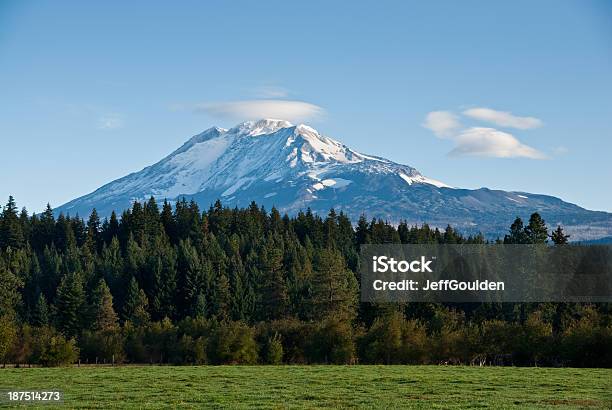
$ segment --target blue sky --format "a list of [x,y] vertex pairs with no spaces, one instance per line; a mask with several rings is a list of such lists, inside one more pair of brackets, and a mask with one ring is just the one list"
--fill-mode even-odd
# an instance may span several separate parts
[[241,1],[223,2],[126,2],[0,1],[0,197],[4,203],[10,193],[28,210],[40,211],[48,201],[53,207],[89,192],[107,182],[156,162],[191,136],[214,125],[227,127],[260,114],[306,123],[358,150],[414,166],[426,175],[457,187],[485,187],[551,194],[591,209],[612,210],[612,4],[606,1],[420,2]]

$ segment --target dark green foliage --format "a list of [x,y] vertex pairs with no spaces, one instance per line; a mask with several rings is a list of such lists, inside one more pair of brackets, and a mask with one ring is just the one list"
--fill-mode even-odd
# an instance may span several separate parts
[[319,320],[334,315],[346,320],[351,319],[356,305],[358,289],[356,279],[353,273],[347,269],[344,260],[338,251],[330,249],[321,249],[316,253],[314,261],[314,272],[312,280],[312,299],[310,303],[312,308],[312,317]]
[[0,249],[14,248],[18,248],[22,246],[24,242],[24,238],[22,226],[19,219],[17,207],[13,197],[9,196],[8,202],[4,207],[0,219]]
[[354,340],[353,329],[349,322],[340,318],[334,318],[330,317],[314,325],[313,331],[306,344],[306,353],[311,363],[350,364],[354,362],[355,356],[355,344]]
[[63,335],[51,333],[49,338],[43,339],[44,334],[40,334],[40,357],[38,361],[42,366],[57,366],[74,364],[79,356],[79,349],[74,338],[67,340]]
[[21,302],[21,295],[20,290],[23,286],[23,282],[6,267],[3,266],[2,261],[0,261],[0,316],[5,316],[14,317]]
[[263,277],[263,285],[261,291],[261,306],[262,310],[261,314],[261,318],[265,320],[273,320],[283,318],[287,313],[289,300],[286,280],[284,272],[283,259],[283,249],[269,237],[261,252],[261,262],[260,273]]
[[113,299],[110,290],[103,279],[102,279],[93,291],[91,307],[91,314],[92,324],[91,329],[95,331],[110,331],[118,329],[118,318],[113,307]]
[[511,226],[508,234],[504,238],[504,244],[544,244],[548,242],[548,233],[546,223],[538,213],[533,213],[530,217],[528,225],[524,226],[522,219],[517,217]]
[[255,364],[258,360],[258,347],[255,338],[254,330],[243,322],[221,322],[212,335],[210,345],[211,358],[215,364],[227,363],[232,364]]
[[123,307],[123,319],[131,322],[138,326],[143,325],[149,322],[150,318],[148,311],[148,300],[146,295],[143,290],[139,288],[136,278],[132,277],[128,286],[126,300]]
[[551,235],[550,234],[551,239],[555,245],[563,245],[568,243],[570,235],[566,235],[563,230],[563,229],[559,224],[556,229],[553,231]]
[[275,365],[281,364],[283,359],[283,348],[280,335],[276,332],[272,337],[268,338],[266,348],[265,363]]
[[[324,219],[307,210],[292,218],[273,208],[269,213],[253,203],[246,209],[225,209],[219,201],[203,213],[193,201],[164,202],[160,209],[153,197],[102,222],[95,211],[86,219],[54,214],[49,205],[41,216],[19,213],[12,197],[0,215],[0,351],[2,358],[16,363],[69,364],[80,358],[84,362],[177,363],[193,364],[314,363],[442,363],[598,366],[612,366],[609,306],[574,304],[491,304],[448,306],[437,304],[377,305],[358,303],[358,254],[360,245],[372,243],[454,244],[459,243],[484,243],[483,236],[465,237],[448,225],[443,231],[427,225],[411,226],[402,221],[397,227],[381,220],[360,218],[354,228],[347,216],[332,209]],[[538,214],[532,214],[526,227],[517,217],[503,241],[509,244],[545,244],[549,236],[544,221]],[[557,246],[567,243],[568,237],[559,226],[550,237]]]
[[57,290],[57,294],[54,305],[55,307],[55,322],[59,330],[68,336],[72,337],[77,336],[86,324],[84,321],[84,312],[86,311],[85,296],[81,275],[77,272],[72,272],[64,275]]
[[4,364],[8,361],[11,348],[15,342],[15,340],[17,333],[17,327],[13,317],[5,314],[6,315],[0,315],[0,363]]
[[32,325],[40,327],[40,326],[44,326],[49,324],[50,315],[48,303],[47,303],[46,299],[42,293],[39,293],[39,296],[34,307],[31,320]]
[[545,222],[538,213],[533,213],[530,217],[529,222],[525,230],[529,243],[536,244],[543,244],[548,242],[548,235],[547,228]]
[[32,336],[22,341],[22,346],[26,343],[31,344],[27,348],[29,355],[23,362],[28,363],[36,363],[45,366],[64,366],[73,364],[79,359],[79,349],[74,338],[69,339],[52,327],[44,326],[39,328],[32,328],[31,333]]
[[510,228],[509,234],[505,235],[504,242],[506,244],[525,244],[529,243],[527,233],[526,235],[525,228],[523,222],[521,218],[517,217],[512,224]]

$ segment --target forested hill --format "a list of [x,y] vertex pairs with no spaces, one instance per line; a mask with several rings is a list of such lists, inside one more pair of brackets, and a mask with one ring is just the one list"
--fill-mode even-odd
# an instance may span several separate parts
[[[94,210],[87,220],[60,215],[56,219],[51,208],[38,216],[19,210],[11,197],[0,215],[0,361],[51,365],[77,361],[110,361],[180,363],[427,363],[431,362],[521,364],[561,364],[610,366],[611,319],[609,306],[551,304],[375,305],[358,303],[357,261],[359,245],[367,243],[483,243],[482,236],[464,237],[449,226],[445,231],[400,223],[397,227],[380,220],[359,219],[355,227],[345,215],[331,210],[325,219],[306,211],[292,217],[258,207],[255,203],[244,209],[222,207],[220,202],[203,212],[194,201],[158,205],[152,197],[147,203],[135,202],[129,210],[101,221]],[[526,226],[517,218],[503,241],[511,243],[535,243],[549,240],[544,221],[535,213]],[[568,242],[561,228],[551,235],[556,244]]]

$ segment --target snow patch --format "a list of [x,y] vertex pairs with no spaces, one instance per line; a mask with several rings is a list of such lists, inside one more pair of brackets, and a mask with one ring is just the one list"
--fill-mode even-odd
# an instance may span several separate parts
[[257,136],[265,134],[270,134],[276,132],[281,129],[288,128],[294,126],[290,122],[282,120],[272,119],[264,119],[257,121],[248,121],[238,125],[238,126],[233,129],[236,133],[243,135],[252,136]]
[[422,175],[418,174],[414,176],[409,176],[401,172],[397,175],[410,185],[414,183],[422,183],[431,185],[435,186],[439,188],[452,188],[452,187],[440,181],[422,176]]
[[364,158],[365,159],[381,162],[385,163],[389,162],[389,161],[379,158],[378,158],[363,154],[364,153],[357,153],[356,151],[356,154]]
[[224,191],[221,195],[223,197],[231,195],[236,192],[239,188],[245,184],[245,183],[250,181],[250,178],[240,178],[231,186]]
[[320,190],[325,188],[325,186],[321,183],[320,182],[315,184],[312,187],[316,190]]
[[282,176],[280,172],[278,170],[271,173],[264,178],[265,179],[263,180],[268,182],[272,180],[276,179],[276,182],[282,180]]
[[334,179],[326,179],[313,185],[312,187],[316,190],[320,190],[324,189],[328,187],[333,187],[334,189],[341,188],[345,187],[352,183],[353,181],[340,178],[336,178]]

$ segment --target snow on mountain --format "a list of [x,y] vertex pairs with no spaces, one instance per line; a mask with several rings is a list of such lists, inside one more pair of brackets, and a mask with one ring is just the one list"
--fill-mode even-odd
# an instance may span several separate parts
[[310,207],[313,211],[326,214],[332,206],[356,218],[363,214],[396,222],[403,219],[416,223],[428,222],[443,227],[450,224],[471,232],[481,231],[490,235],[497,235],[504,231],[517,215],[524,216],[538,210],[552,223],[562,222],[582,238],[605,236],[612,233],[612,214],[590,211],[549,196],[499,191],[458,189],[423,175],[413,168],[378,157],[360,153],[304,124],[295,125],[283,120],[265,119],[245,122],[230,129],[213,127],[189,139],[185,144],[157,163],[105,185],[92,193],[76,199],[58,208],[58,212],[86,215],[95,207],[100,215],[109,215],[112,210],[124,210],[135,200],[147,200],[151,195],[158,199],[174,201],[181,197],[195,199],[204,209],[218,198],[226,205],[246,206],[253,200],[268,207],[275,206],[281,211],[292,213]]

